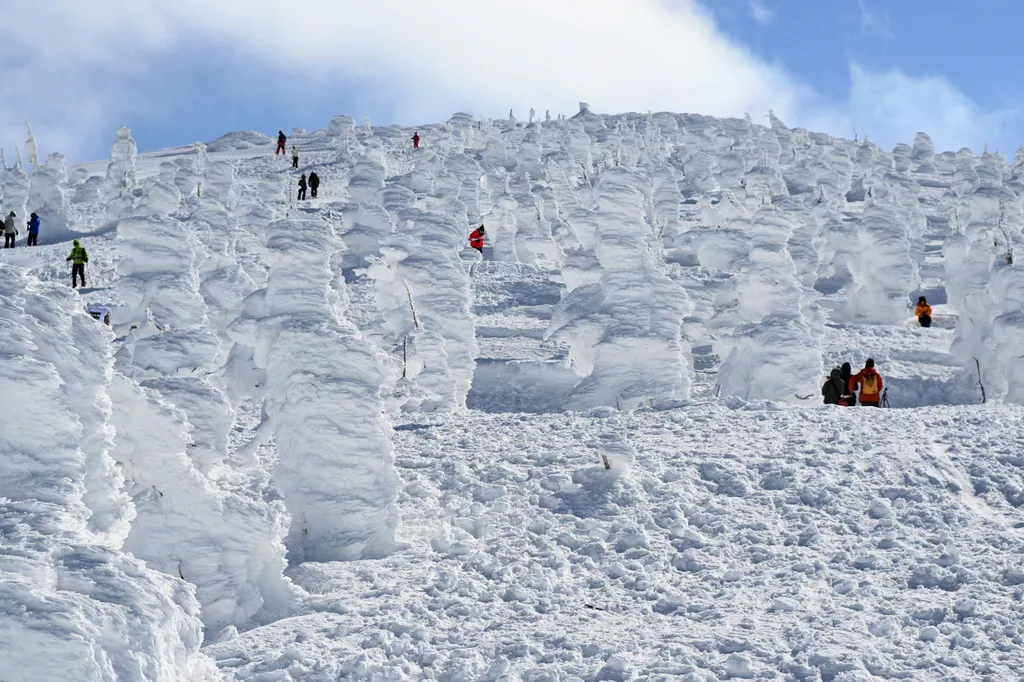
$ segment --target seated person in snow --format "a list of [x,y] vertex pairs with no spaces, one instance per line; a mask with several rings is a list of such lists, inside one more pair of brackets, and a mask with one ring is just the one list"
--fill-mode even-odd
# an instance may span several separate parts
[[925,296],[921,296],[918,301],[915,312],[921,327],[930,327],[932,320],[931,316],[932,312],[932,308],[927,302]]
[[469,243],[470,247],[475,249],[482,253],[484,245],[485,235],[486,234],[485,227],[482,225],[472,232],[469,237]]
[[830,376],[825,382],[821,390],[824,404],[839,405],[845,391],[845,387],[841,377],[841,368],[837,365],[831,372]]
[[865,367],[857,374],[851,377],[849,387],[851,393],[859,388],[859,404],[865,406],[880,407],[883,382],[881,375],[875,369],[874,359],[868,358],[865,363]]
[[850,381],[852,374],[852,365],[848,362],[844,362],[841,367],[841,379],[843,387],[843,394],[840,401],[840,405],[851,406],[856,406],[856,395],[850,389]]

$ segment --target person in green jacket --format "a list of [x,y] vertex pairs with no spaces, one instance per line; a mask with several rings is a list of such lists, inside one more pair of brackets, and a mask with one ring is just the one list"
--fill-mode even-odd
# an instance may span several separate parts
[[85,288],[85,265],[88,261],[88,255],[86,249],[80,245],[80,241],[76,239],[73,243],[73,247],[70,254],[66,260],[73,263],[72,270],[72,287],[76,289],[76,278],[80,277],[81,281],[81,286]]

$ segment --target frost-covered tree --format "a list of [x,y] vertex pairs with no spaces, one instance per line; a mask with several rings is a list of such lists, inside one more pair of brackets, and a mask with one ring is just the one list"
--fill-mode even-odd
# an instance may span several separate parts
[[910,293],[916,290],[920,284],[919,267],[911,256],[911,244],[907,227],[890,193],[883,186],[877,186],[858,222],[858,251],[848,260],[853,282],[847,300],[848,311],[854,321],[879,324],[900,324],[907,318]]
[[79,234],[72,230],[69,221],[69,212],[70,204],[67,172],[65,168],[63,155],[57,153],[49,154],[44,165],[36,165],[30,177],[29,207],[39,216],[41,223],[41,243],[52,243],[66,241]]
[[13,211],[16,216],[21,231],[28,216],[28,203],[31,190],[31,185],[29,177],[25,170],[19,153],[13,168],[8,169],[2,180],[3,218]]
[[804,288],[788,247],[798,224],[776,208],[768,206],[758,211],[752,219],[748,234],[750,246],[747,271],[739,277],[734,294],[735,298],[728,310],[731,329],[727,333],[733,348],[721,367],[719,378],[722,395],[734,395],[747,399],[765,399],[796,402],[801,396],[815,395],[822,366],[821,331],[823,320],[814,309],[815,293]]
[[26,147],[26,151],[29,157],[29,162],[35,170],[40,165],[38,147],[31,125],[26,122],[27,132]]

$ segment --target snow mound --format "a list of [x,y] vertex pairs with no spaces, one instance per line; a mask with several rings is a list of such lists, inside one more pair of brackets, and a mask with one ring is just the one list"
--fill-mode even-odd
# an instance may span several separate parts
[[205,143],[207,151],[211,153],[246,150],[265,145],[269,145],[273,142],[272,138],[260,133],[253,131],[236,131],[226,134],[212,141]]

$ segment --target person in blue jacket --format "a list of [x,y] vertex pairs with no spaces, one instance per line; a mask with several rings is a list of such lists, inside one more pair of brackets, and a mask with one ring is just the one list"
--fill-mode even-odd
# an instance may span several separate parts
[[40,225],[40,220],[36,213],[32,212],[30,221],[28,223],[28,231],[27,246],[38,246],[38,237]]

